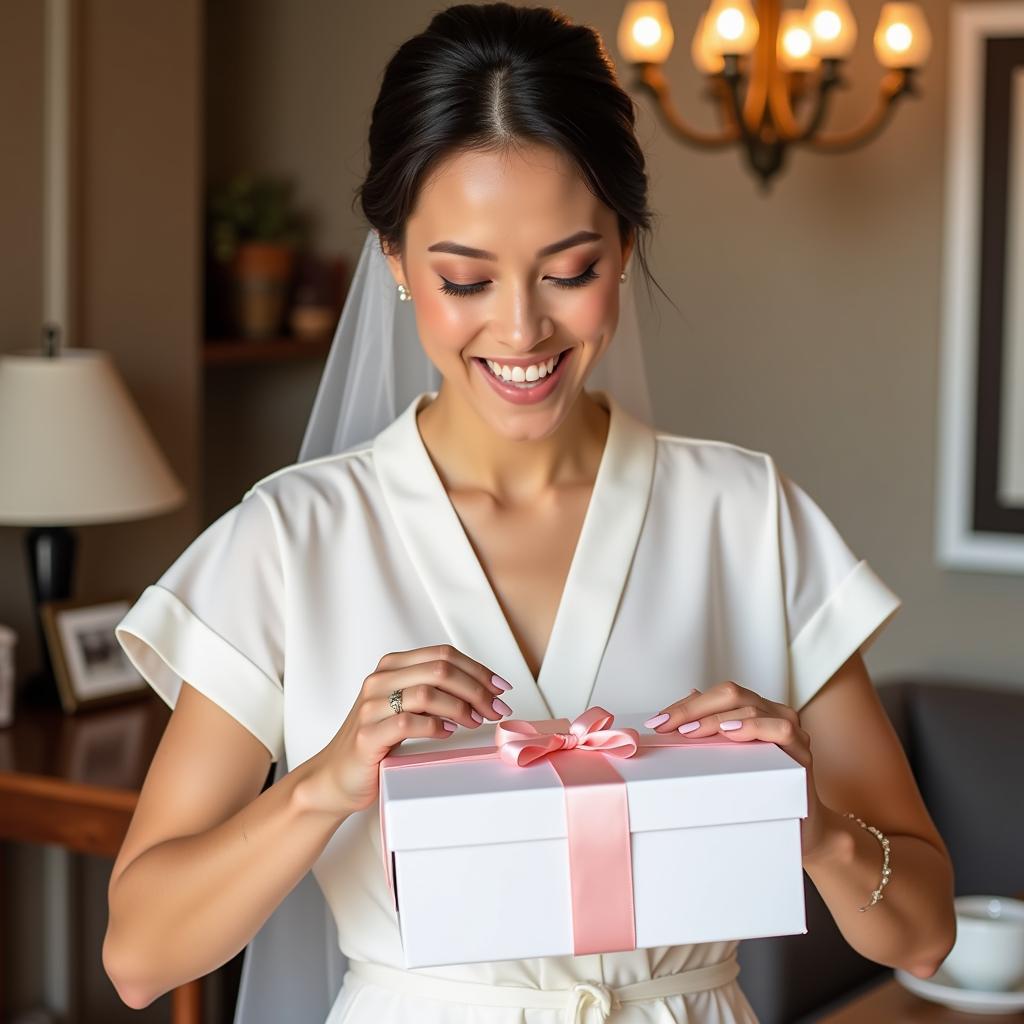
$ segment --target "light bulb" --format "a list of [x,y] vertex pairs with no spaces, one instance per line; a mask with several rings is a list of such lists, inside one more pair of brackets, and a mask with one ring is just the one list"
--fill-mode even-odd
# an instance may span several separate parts
[[888,2],[883,5],[873,39],[876,55],[881,65],[892,68],[919,68],[926,61],[931,49],[931,34],[923,12],[917,3],[905,2]]
[[750,53],[756,44],[759,32],[757,19],[749,0],[713,0],[704,17],[707,28],[706,42],[711,53],[718,55],[740,55]]
[[704,13],[699,19],[691,47],[691,56],[695,66],[701,73],[708,75],[720,73],[724,67],[724,60],[721,55],[712,51],[708,43],[708,35],[709,27]]
[[781,11],[777,41],[777,60],[780,66],[791,71],[800,71],[811,70],[818,65],[820,59],[812,53],[813,38],[807,23],[806,13],[801,10],[789,10]]
[[846,0],[809,0],[805,9],[806,24],[812,38],[812,53],[818,58],[844,59],[849,56],[855,44],[857,36],[856,22]]
[[674,33],[664,0],[634,0],[626,5],[619,25],[617,38],[618,48],[624,59],[632,63],[665,63],[674,44]]

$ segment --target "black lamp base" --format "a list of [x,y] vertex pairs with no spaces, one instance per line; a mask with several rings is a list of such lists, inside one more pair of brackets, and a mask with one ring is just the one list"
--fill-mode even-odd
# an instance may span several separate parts
[[19,691],[18,699],[28,707],[62,707],[46,637],[38,607],[42,602],[65,600],[71,596],[71,583],[76,551],[76,536],[70,528],[58,526],[38,526],[27,530],[25,539],[30,578],[37,610],[36,618],[42,663],[41,669],[27,678]]

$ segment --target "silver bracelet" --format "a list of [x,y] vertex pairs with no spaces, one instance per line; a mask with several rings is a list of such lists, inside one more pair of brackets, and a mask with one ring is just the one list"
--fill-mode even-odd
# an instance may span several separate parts
[[875,835],[883,847],[883,865],[881,883],[871,894],[871,900],[867,905],[857,908],[862,912],[873,906],[883,898],[882,891],[889,881],[891,876],[890,859],[890,842],[887,836],[875,827],[867,824],[860,818],[850,812],[846,812],[845,816],[858,822],[860,826]]

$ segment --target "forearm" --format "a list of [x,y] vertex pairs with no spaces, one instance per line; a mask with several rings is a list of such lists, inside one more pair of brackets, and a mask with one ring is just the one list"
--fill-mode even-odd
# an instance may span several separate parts
[[283,899],[305,875],[346,816],[326,809],[319,799],[320,767],[316,756],[291,771],[230,818],[208,831],[165,841],[143,853],[126,868],[109,893],[110,912],[103,959],[124,1000],[138,1009],[183,983],[215,970],[243,949]]
[[955,936],[954,885],[951,867],[946,856],[931,844],[915,836],[889,834],[891,877],[881,900],[862,913],[858,908],[867,905],[881,880],[883,851],[877,837],[841,813],[825,808],[830,837],[814,856],[804,857],[804,866],[849,945],[864,957],[886,966],[899,967],[923,978],[934,972],[951,948]]

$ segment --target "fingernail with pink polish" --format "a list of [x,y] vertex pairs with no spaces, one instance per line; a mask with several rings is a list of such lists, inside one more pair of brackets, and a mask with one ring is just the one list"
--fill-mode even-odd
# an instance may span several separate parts
[[732,731],[740,728],[743,724],[741,720],[728,720],[720,723],[720,729],[726,731]]
[[501,691],[506,691],[512,688],[512,684],[496,674],[492,674],[491,681],[493,686],[497,686]]
[[449,731],[454,731],[457,727],[457,723],[451,721],[446,719],[442,719],[442,723],[444,728]]
[[646,720],[643,724],[649,728],[654,728],[670,719],[670,713],[663,713]]
[[492,703],[492,708],[498,713],[504,715],[508,715],[512,713],[512,709],[503,701],[499,698],[495,697]]
[[694,731],[700,727],[700,721],[694,721],[679,726],[677,731],[682,734],[686,734]]
[[471,709],[470,714],[474,721],[478,723],[482,723],[484,719],[475,709]]

